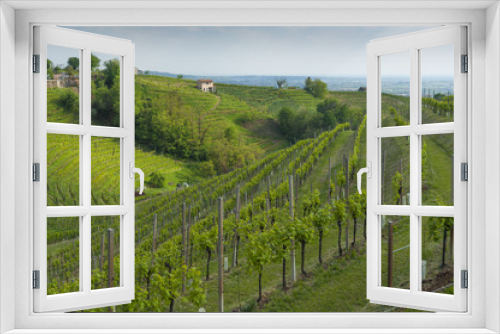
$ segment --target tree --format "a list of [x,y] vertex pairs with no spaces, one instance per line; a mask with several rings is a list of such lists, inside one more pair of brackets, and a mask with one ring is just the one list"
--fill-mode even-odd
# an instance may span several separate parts
[[273,239],[269,232],[258,232],[248,235],[248,243],[246,249],[249,268],[252,271],[258,271],[258,282],[259,296],[256,302],[260,302],[262,299],[262,277],[264,266],[272,261],[272,243]]
[[[442,231],[442,257],[441,268],[445,268],[445,259],[446,251],[447,235],[452,231],[454,223],[454,219],[451,217],[431,217],[430,220],[430,238],[435,242],[439,241],[439,235]],[[436,198],[436,205],[440,206],[444,206],[445,204],[439,195]]]
[[91,54],[91,70],[93,71],[97,69],[100,65],[101,60],[96,56],[93,54]]
[[153,188],[164,188],[166,179],[165,176],[157,171],[152,171],[154,172],[151,172],[149,183]]
[[360,196],[360,209],[364,217],[364,238],[366,243],[366,219],[367,221],[366,214],[366,210],[367,206],[366,199],[366,194],[365,190],[363,190],[361,195]]
[[392,178],[392,187],[394,204],[400,204],[400,202],[402,198],[402,184],[403,180],[402,175],[398,172],[400,171],[396,171],[396,172]]
[[281,89],[286,87],[287,83],[287,79],[284,77],[280,77],[282,78],[277,78],[276,81],[278,89]]
[[313,216],[312,222],[318,232],[319,246],[319,252],[318,259],[320,264],[324,263],[323,262],[322,255],[322,247],[323,237],[328,231],[328,226],[331,221],[332,217],[331,213],[332,209],[330,205],[327,205],[321,209],[315,214]]
[[341,195],[341,199],[343,199],[344,194],[343,193],[343,188],[346,182],[345,172],[343,166],[337,173],[337,182],[339,190],[342,191]]
[[66,89],[61,89],[60,95],[58,101],[58,103],[62,108],[64,112],[78,116],[79,114],[79,95],[72,90],[70,89],[64,88]]
[[286,279],[286,260],[289,255],[289,249],[291,245],[291,239],[295,237],[295,232],[293,228],[293,224],[289,224],[289,218],[285,211],[278,211],[276,219],[276,223],[272,225],[271,230],[272,237],[275,241],[273,249],[275,255],[274,257],[276,261],[282,260],[282,286],[283,290],[287,290]]
[[178,74],[177,77],[177,79],[183,79],[183,75],[182,74]]
[[353,239],[352,246],[354,246],[356,242],[357,220],[362,214],[361,194],[355,193],[349,196],[349,214],[350,212],[352,219],[353,217],[354,224]]
[[292,141],[298,134],[294,133],[296,114],[291,108],[287,107],[282,107],[278,114],[278,122],[280,130],[287,140]]
[[104,77],[104,82],[106,86],[110,89],[111,89],[116,83],[119,88],[120,68],[120,63],[118,59],[111,59],[105,62],[104,63],[104,67],[105,67],[103,71]]
[[236,131],[234,126],[228,126],[224,131],[224,138],[225,138],[229,141],[236,139]]
[[49,59],[47,59],[47,75],[48,79],[54,79],[53,72],[53,64],[51,60]]
[[72,67],[72,69],[76,70],[79,69],[79,58],[77,57],[71,57],[67,59],[67,64]]
[[305,81],[305,87],[304,89],[309,93],[315,97],[320,98],[324,98],[328,90],[327,88],[327,84],[323,82],[319,79],[315,79],[314,82],[309,76]]
[[344,123],[348,121],[350,113],[351,113],[347,104],[339,102],[338,100],[332,98],[328,98],[318,104],[317,109],[318,112],[324,115],[325,120],[325,124],[332,127],[338,124]]
[[347,218],[346,207],[345,202],[342,200],[336,200],[334,206],[334,210],[333,214],[334,216],[334,220],[337,221],[338,233],[338,243],[339,255],[342,256],[341,236],[342,232],[342,222]]
[[208,281],[210,276],[210,264],[212,252],[216,249],[218,228],[219,227],[215,226],[207,230],[200,233],[193,233],[193,242],[199,250],[205,251],[207,253],[206,274],[206,281]]
[[294,228],[295,232],[295,240],[301,244],[301,271],[303,275],[307,277],[308,275],[305,270],[305,258],[306,244],[313,241],[314,235],[314,228],[312,224],[312,219],[311,215],[304,217],[300,219],[296,218],[293,223]]
[[216,173],[213,162],[211,161],[204,161],[199,164],[199,167],[200,173],[206,177],[211,177],[215,175],[216,175]]

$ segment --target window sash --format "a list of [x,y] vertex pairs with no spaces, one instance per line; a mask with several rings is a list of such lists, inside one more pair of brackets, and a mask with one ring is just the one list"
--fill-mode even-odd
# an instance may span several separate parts
[[[372,178],[367,181],[367,296],[371,302],[402,307],[429,310],[466,312],[467,308],[467,289],[461,289],[460,271],[467,268],[467,220],[467,183],[460,180],[460,162],[467,162],[466,129],[467,75],[460,73],[460,55],[467,53],[465,40],[466,34],[466,27],[453,26],[440,28],[372,41],[368,44],[367,51],[367,155],[367,161],[372,163]],[[420,67],[420,50],[454,43],[454,92],[454,123],[419,124],[421,96]],[[421,291],[421,253],[420,220],[421,216],[454,217],[454,296]],[[454,133],[454,206],[442,207],[420,205],[421,201],[421,135]],[[398,127],[381,127],[381,89],[380,56],[406,51],[410,51],[410,125]],[[410,216],[410,289],[406,290],[380,286],[381,272],[381,215],[387,214]],[[381,138],[394,137],[410,136],[410,206],[381,205],[381,143]]]
[[[69,29],[41,26],[35,27],[34,44],[34,53],[40,55],[40,73],[34,75],[34,107],[35,111],[34,130],[34,161],[40,163],[40,182],[34,183],[34,270],[40,270],[40,289],[33,289],[35,312],[62,312],[127,303],[133,299],[135,286],[134,275],[134,180],[129,177],[129,162],[134,162],[134,45],[129,41],[94,34],[84,33]],[[45,65],[47,61],[47,48],[49,44],[80,50],[80,124],[47,123],[47,70]],[[79,232],[79,274],[80,291],[76,292],[52,295],[47,295],[47,217],[80,217]],[[47,207],[47,137],[49,133],[79,135],[80,167],[80,206]],[[116,128],[91,125],[91,70],[90,66],[91,52],[109,53],[121,57],[120,89],[121,89],[120,112],[121,126]],[[120,215],[120,287],[92,290],[91,285],[92,270],[91,265],[91,216]],[[96,206],[91,205],[91,140],[93,136],[120,138],[121,143],[120,180],[120,205]]]

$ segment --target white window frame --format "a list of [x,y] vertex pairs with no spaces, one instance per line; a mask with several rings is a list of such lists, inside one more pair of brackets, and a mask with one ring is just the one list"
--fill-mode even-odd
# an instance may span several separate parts
[[[34,86],[34,162],[41,164],[39,181],[33,184],[34,199],[34,270],[39,270],[39,289],[34,289],[34,312],[72,311],[92,308],[98,306],[108,306],[129,303],[134,297],[135,286],[134,261],[134,237],[135,203],[134,182],[129,173],[133,167],[135,154],[134,53],[134,45],[131,41],[73,30],[42,25],[34,27],[34,54],[38,54],[40,64],[47,64],[47,45],[55,45],[61,47],[72,48],[79,53],[80,65],[79,73],[80,81],[79,106],[80,124],[47,123],[47,66],[40,65],[39,73],[33,74]],[[61,294],[47,295],[47,219],[53,217],[79,217],[79,291]],[[79,206],[47,206],[47,134],[79,135]],[[120,62],[120,124],[116,127],[96,126],[91,124],[91,74],[90,61],[92,51],[117,56]],[[120,243],[119,256],[120,261],[119,286],[111,288],[92,290],[91,285],[92,276],[91,251],[91,224],[93,216],[120,216]],[[116,138],[120,140],[120,203],[116,205],[91,205],[91,182],[92,166],[91,162],[92,138],[100,137]]]
[[[461,73],[461,55],[467,55],[466,26],[448,26],[413,33],[373,40],[367,45],[367,161],[371,169],[371,177],[367,181],[367,298],[374,303],[398,306],[410,305],[418,309],[464,312],[467,308],[467,291],[461,287],[461,270],[467,270],[467,235],[467,182],[461,182],[460,171],[461,163],[467,163],[466,128],[467,102],[467,73]],[[449,60],[454,62],[454,121],[447,123],[423,124],[421,117],[421,50],[453,44],[453,57]],[[421,217],[454,217],[454,295],[449,295],[422,291]],[[454,206],[431,206],[422,204],[421,156],[422,148],[422,136],[434,134],[454,134],[454,144]],[[381,92],[382,58],[387,55],[395,54],[408,51],[409,57],[408,68],[410,72],[410,123],[406,126],[382,127]],[[383,286],[381,281],[382,265],[381,257],[382,215],[409,217],[410,239],[409,277],[410,289],[400,289]],[[384,138],[407,137],[411,140],[408,154],[410,165],[410,205],[383,205],[381,198],[381,142]]]
[[[2,185],[0,203],[2,209],[8,217],[15,217],[15,221],[1,220],[1,231],[9,233],[1,235],[0,263],[2,267],[0,316],[3,330],[16,329],[14,333],[36,333],[48,328],[52,332],[76,332],[75,328],[88,329],[88,333],[122,332],[139,333],[141,329],[133,330],[141,321],[144,329],[164,328],[163,332],[175,332],[182,327],[184,332],[239,332],[234,328],[253,328],[257,332],[318,332],[383,333],[414,333],[417,327],[421,333],[490,333],[500,331],[500,303],[499,258],[500,230],[497,223],[500,217],[500,178],[498,171],[500,139],[498,135],[500,75],[499,62],[500,38],[500,13],[497,2],[422,2],[400,1],[396,4],[382,1],[372,1],[369,6],[362,2],[305,3],[247,3],[240,4],[198,3],[202,8],[175,3],[153,4],[147,2],[131,5],[145,10],[130,9],[96,10],[96,6],[105,7],[121,6],[109,2],[55,3],[10,1],[1,5],[0,25],[9,28],[0,31],[1,52],[0,65],[11,77],[0,77],[2,129],[7,124],[15,128],[15,147],[5,141],[12,132],[0,132],[1,157],[15,159],[15,165],[3,160],[0,165],[1,171],[15,171],[15,182],[10,182],[4,174],[0,174],[2,184],[15,185],[15,212],[9,211],[8,191]],[[402,25],[409,25],[466,24],[469,28],[469,50],[471,75],[468,80],[469,92],[468,140],[470,159],[469,220],[475,229],[469,228],[471,243],[468,247],[469,254],[470,286],[468,290],[469,312],[462,314],[449,313],[429,314],[306,314],[164,314],[33,314],[31,275],[32,263],[30,259],[33,212],[30,197],[32,186],[30,179],[32,148],[32,105],[27,97],[32,95],[30,74],[32,35],[32,25],[39,24],[81,25],[279,25]],[[12,91],[9,81],[15,79],[15,98],[4,94]],[[26,8],[16,12],[14,23],[12,9],[9,5]],[[7,69],[14,64],[12,56],[15,52],[15,74]],[[485,171],[493,173],[486,184]],[[69,7],[56,10],[38,10],[42,8],[56,8]],[[15,107],[15,117],[11,110],[5,111],[6,107]],[[492,150],[486,157],[485,148]],[[8,239],[15,236],[15,244]]]

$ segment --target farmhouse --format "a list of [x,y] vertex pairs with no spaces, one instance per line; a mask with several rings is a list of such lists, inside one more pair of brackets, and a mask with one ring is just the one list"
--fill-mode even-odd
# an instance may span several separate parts
[[204,92],[215,92],[215,88],[213,80],[209,79],[201,79],[197,80],[197,88]]

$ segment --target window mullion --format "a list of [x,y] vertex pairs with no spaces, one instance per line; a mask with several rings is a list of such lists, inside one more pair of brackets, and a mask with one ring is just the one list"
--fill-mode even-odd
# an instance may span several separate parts
[[[82,137],[82,142],[81,153],[82,151],[81,165],[82,175],[80,188],[83,192],[82,196],[83,200],[82,202],[85,207],[90,209],[91,203],[91,134],[90,132],[91,120],[91,52],[87,47],[83,51],[80,82],[82,87],[82,94],[81,98],[82,102],[82,124],[89,130]],[[81,248],[82,255],[81,260],[83,283],[83,291],[90,293],[91,289],[91,216],[89,211],[82,219]]]
[[418,291],[418,283],[420,261],[419,256],[418,234],[419,228],[419,217],[414,213],[414,209],[420,204],[421,191],[420,190],[420,140],[418,135],[414,131],[418,124],[419,120],[419,76],[420,72],[419,59],[419,51],[415,48],[410,48],[410,126],[412,130],[410,136],[410,207],[411,211],[410,218],[410,290],[413,294]]

